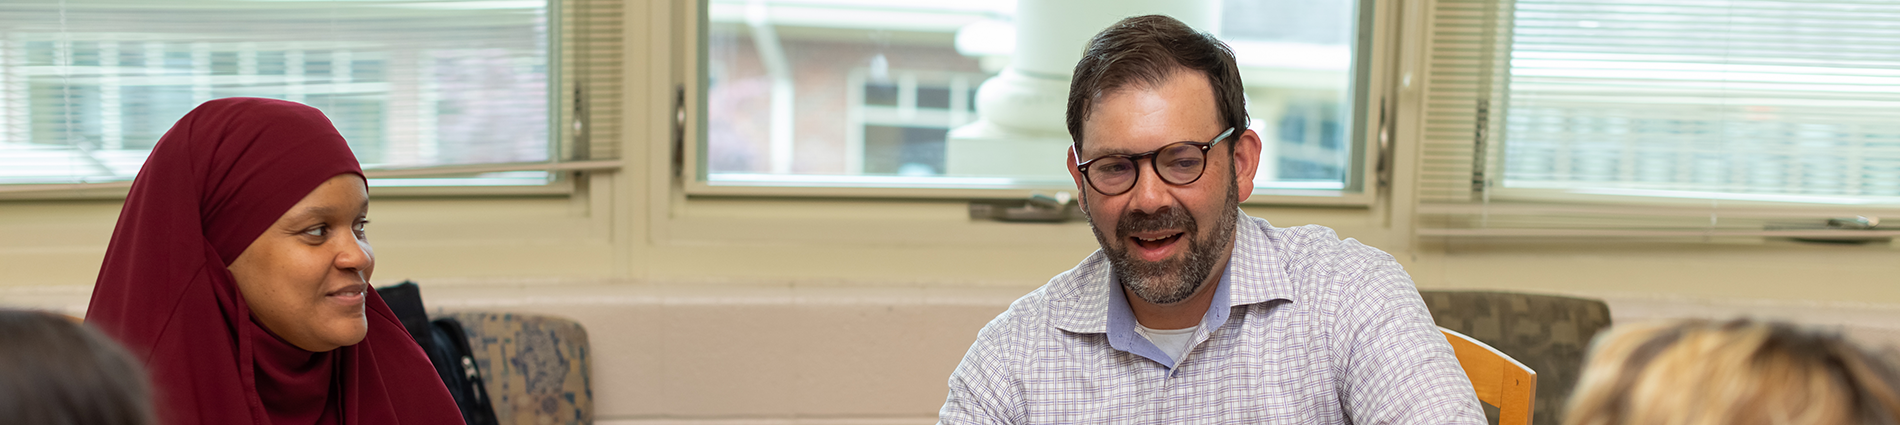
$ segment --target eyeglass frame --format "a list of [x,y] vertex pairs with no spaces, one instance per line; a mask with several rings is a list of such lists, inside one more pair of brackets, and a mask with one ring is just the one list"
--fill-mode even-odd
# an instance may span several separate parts
[[[1088,172],[1089,166],[1100,160],[1108,158],[1124,158],[1137,165],[1142,159],[1149,159],[1150,167],[1162,182],[1178,186],[1186,186],[1194,183],[1204,176],[1207,168],[1206,159],[1213,146],[1235,135],[1239,127],[1231,127],[1207,142],[1180,141],[1168,144],[1149,152],[1134,154],[1110,154],[1079,162],[1074,167],[1090,188],[1107,196],[1117,196],[1131,191],[1139,182],[1139,172],[1138,165],[1134,178],[1126,189],[1113,193],[1109,193],[1096,186]],[[1158,155],[1163,151],[1180,144],[1197,147],[1201,151],[1203,162],[1200,172],[1192,179],[1186,182],[1176,183],[1168,180],[1159,168]],[[1072,146],[1072,152],[1079,158],[1079,147]]]

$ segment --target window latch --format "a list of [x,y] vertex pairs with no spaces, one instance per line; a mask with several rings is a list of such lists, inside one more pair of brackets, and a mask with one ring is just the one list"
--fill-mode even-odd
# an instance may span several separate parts
[[969,204],[969,215],[972,220],[990,220],[1008,222],[1037,222],[1056,223],[1083,220],[1087,219],[1071,193],[1062,191],[1051,195],[1039,192],[1032,193],[1028,198],[1017,200],[984,200],[974,201]]
[[[1828,218],[1821,230],[1829,232],[1839,232],[1839,234],[1798,236],[1789,238],[1796,241],[1841,244],[1887,243],[1892,241],[1892,237],[1875,232],[1891,230],[1891,226],[1882,228],[1880,218],[1868,216]],[[1811,223],[1803,226],[1765,226],[1766,230],[1799,230],[1812,231],[1817,230]]]
[[1831,229],[1848,230],[1875,230],[1880,225],[1880,221],[1879,217],[1858,216],[1849,218],[1832,218],[1827,220],[1827,228]]

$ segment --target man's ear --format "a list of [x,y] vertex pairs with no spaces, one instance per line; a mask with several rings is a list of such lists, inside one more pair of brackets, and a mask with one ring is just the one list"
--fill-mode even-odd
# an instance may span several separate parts
[[1078,155],[1076,148],[1073,144],[1067,151],[1066,160],[1064,167],[1072,177],[1077,189],[1077,201],[1079,206],[1086,210],[1086,194],[1088,190],[1087,184],[1084,178],[1076,166]]
[[1086,190],[1086,181],[1080,172],[1077,168],[1078,158],[1075,148],[1072,146],[1067,150],[1066,161],[1064,167],[1071,176],[1074,183],[1079,191]]
[[1232,146],[1233,152],[1232,165],[1234,169],[1235,184],[1238,192],[1237,197],[1241,201],[1248,199],[1254,188],[1254,181],[1258,168],[1262,147],[1262,143],[1257,133],[1250,129],[1246,129]]

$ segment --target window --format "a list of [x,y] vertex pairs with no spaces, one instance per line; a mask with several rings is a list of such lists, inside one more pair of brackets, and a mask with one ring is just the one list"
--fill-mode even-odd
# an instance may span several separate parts
[[1873,225],[1900,206],[1900,126],[1891,117],[1900,104],[1900,51],[1885,47],[1900,35],[1900,5],[1841,1],[1715,1],[1664,3],[1632,1],[1510,0],[1439,0],[1433,12],[1421,134],[1419,234],[1428,236],[1813,237],[1865,242],[1889,238],[1900,233]]
[[1858,2],[1772,1],[1716,1],[1660,5],[1653,2],[1518,0],[1513,21],[1501,186],[1586,192],[1804,202],[1900,201],[1900,123],[1894,120],[1900,105],[1900,52],[1885,46],[1900,36],[1900,5]]
[[[0,184],[123,182],[133,177],[154,144],[176,120],[205,100],[235,96],[268,97],[301,102],[322,109],[345,137],[366,169],[395,169],[454,165],[547,162],[558,152],[550,138],[549,6],[545,1],[319,2],[267,0],[132,0],[72,2],[31,0],[0,5],[0,120]],[[482,173],[475,178],[373,179],[372,185],[540,185],[549,182],[549,172]]]
[[1257,185],[1264,192],[1304,191],[1315,194],[1358,191],[1363,122],[1355,84],[1355,30],[1361,12],[1358,0],[1238,0],[1143,3],[1092,10],[1043,10],[1061,2],[1019,2],[1007,0],[921,0],[874,2],[843,0],[708,0],[707,15],[704,146],[694,164],[698,187],[849,187],[981,189],[1074,188],[1059,158],[1070,143],[1063,121],[1068,74],[1088,37],[1123,16],[1161,12],[1217,34],[1234,49],[1243,73],[1252,125],[1265,144]]

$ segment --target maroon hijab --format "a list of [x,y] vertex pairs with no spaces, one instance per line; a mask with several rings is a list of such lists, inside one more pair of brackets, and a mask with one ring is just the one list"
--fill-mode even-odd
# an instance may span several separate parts
[[106,255],[85,320],[121,341],[142,359],[152,375],[160,416],[164,424],[462,424],[458,409],[427,358],[375,291],[369,291],[366,306],[368,333],[363,342],[324,353],[307,352],[282,340],[255,322],[227,266],[281,215],[327,179],[342,174],[362,175],[358,162],[330,122],[315,108],[287,101],[252,98],[210,100],[189,113],[161,138],[131,187]]

